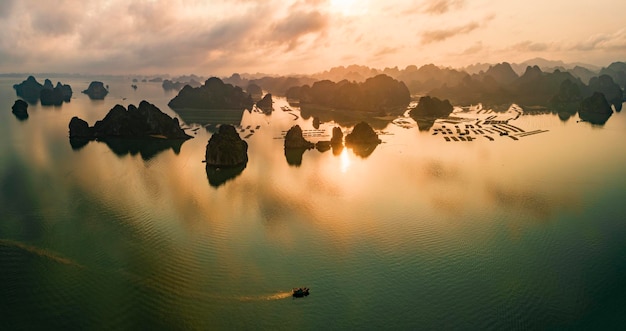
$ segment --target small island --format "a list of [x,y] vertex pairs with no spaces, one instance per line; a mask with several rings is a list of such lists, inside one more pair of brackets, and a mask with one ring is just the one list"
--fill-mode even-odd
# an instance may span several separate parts
[[207,166],[218,168],[226,168],[239,166],[247,163],[248,159],[247,152],[248,146],[247,142],[241,139],[235,128],[231,125],[220,125],[218,132],[214,133],[209,140],[206,147],[205,160]]
[[352,132],[345,136],[346,147],[347,146],[362,144],[374,144],[376,145],[382,142],[378,137],[376,133],[368,123],[364,122],[360,122],[353,128]]
[[292,149],[304,149],[304,150],[313,148],[314,144],[310,142],[303,137],[303,132],[299,125],[293,125],[287,132],[285,136],[284,142],[284,146],[285,150]]
[[226,124],[220,126],[217,132],[212,135],[207,144],[205,153],[206,171],[209,184],[214,187],[218,187],[228,181],[238,176],[246,167],[248,160],[247,149],[248,151],[248,145],[246,141],[242,140],[234,127]]
[[302,159],[303,155],[306,150],[311,149],[315,147],[314,143],[310,142],[303,137],[303,132],[299,125],[294,125],[289,129],[285,135],[284,142],[284,151],[286,159],[289,165],[296,166],[300,166],[302,163]]
[[360,122],[353,128],[352,132],[345,136],[345,146],[351,148],[356,155],[364,158],[370,155],[374,151],[378,144],[382,143],[377,134],[369,124],[365,122]]
[[453,110],[453,107],[448,100],[441,100],[435,97],[423,96],[420,99],[416,107],[410,110],[409,115],[417,122],[419,131],[428,131],[433,125],[437,118],[447,118]]
[[12,107],[12,112],[15,116],[17,118],[20,120],[24,120],[28,118],[29,116],[27,111],[28,105],[29,104],[24,101],[20,99],[19,99],[15,101],[13,106]]
[[81,92],[88,95],[90,99],[95,100],[99,100],[104,99],[108,92],[103,83],[99,81],[92,81],[87,89]]

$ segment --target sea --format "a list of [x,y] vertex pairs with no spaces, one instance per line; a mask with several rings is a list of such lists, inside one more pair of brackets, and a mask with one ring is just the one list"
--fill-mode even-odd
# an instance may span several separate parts
[[[244,112],[236,129],[249,145],[247,166],[233,172],[208,171],[203,163],[206,145],[216,126],[207,119],[202,123],[188,123],[166,105],[178,92],[164,91],[159,82],[132,82],[131,77],[35,76],[41,84],[46,77],[73,86],[73,98],[60,106],[29,105],[27,120],[17,119],[10,110],[17,97],[12,86],[27,76],[0,76],[0,330],[244,330],[248,329],[289,330],[447,330],[624,329],[626,319],[626,112],[614,113],[603,126],[583,122],[575,115],[564,121],[552,112],[536,112],[514,104],[499,112],[480,105],[459,105],[450,118],[437,120],[431,128],[420,128],[410,117],[402,116],[377,129],[382,143],[365,152],[347,148],[321,152],[314,149],[289,158],[283,148],[284,132],[297,123],[310,141],[329,140],[334,121],[315,124],[284,98],[275,97],[273,113]],[[144,99],[180,121],[192,138],[175,147],[145,147],[138,143],[92,141],[81,147],[69,144],[68,121],[76,115],[92,125],[116,105],[137,105]],[[101,80],[111,91],[103,100],[92,100],[81,92],[93,80]],[[293,287],[310,287],[310,295],[302,298],[291,297]],[[346,134],[352,127],[341,126]]]

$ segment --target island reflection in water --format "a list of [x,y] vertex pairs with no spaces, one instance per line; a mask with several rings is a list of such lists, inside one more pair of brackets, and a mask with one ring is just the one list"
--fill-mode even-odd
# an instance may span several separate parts
[[[96,140],[96,142],[104,142],[117,156],[124,156],[128,154],[133,155],[140,154],[143,160],[148,161],[160,153],[170,149],[177,155],[180,153],[181,147],[185,140],[175,139],[167,139],[149,138],[145,139],[137,138],[114,138],[110,137],[104,139]],[[73,150],[80,150],[90,142],[88,139],[70,138],[70,144]]]
[[246,167],[246,164],[242,164],[234,167],[220,168],[206,165],[206,169],[207,177],[210,185],[216,188],[235,178],[241,174]]
[[[281,132],[298,123],[303,129],[313,128],[312,119],[297,118],[278,110],[270,116],[245,112],[241,123],[249,146],[249,161],[244,172],[214,188],[202,160],[210,133],[200,129],[175,152],[167,148],[145,161],[139,154],[117,155],[107,144],[91,143],[74,152],[67,142],[67,123],[75,114],[91,123],[103,116],[118,100],[93,103],[82,95],[56,113],[34,105],[29,120],[21,122],[4,112],[1,167],[3,220],[0,224],[0,282],[6,290],[0,298],[0,306],[11,307],[12,314],[3,321],[10,326],[50,326],[130,328],[139,324],[163,328],[292,328],[383,328],[408,329],[413,326],[461,328],[467,326],[504,328],[519,322],[531,328],[593,322],[623,310],[623,290],[619,286],[625,265],[622,258],[625,173],[626,155],[615,143],[626,140],[626,124],[621,113],[614,114],[601,129],[572,119],[562,123],[555,114],[523,115],[511,123],[527,132],[546,131],[515,140],[492,132],[493,142],[485,138],[447,143],[440,130],[444,125],[455,133],[476,122],[444,123],[440,118],[427,133],[388,123],[380,145],[365,159],[346,147],[338,154],[306,151],[298,168],[286,163]],[[166,105],[171,96],[142,84],[129,104],[146,98],[174,116]],[[294,301],[283,293],[296,286],[311,287],[311,296]],[[320,121],[319,129],[329,133],[336,123]],[[470,112],[452,117],[476,117]],[[287,103],[277,98],[275,108]],[[123,91],[111,95],[132,95]]]

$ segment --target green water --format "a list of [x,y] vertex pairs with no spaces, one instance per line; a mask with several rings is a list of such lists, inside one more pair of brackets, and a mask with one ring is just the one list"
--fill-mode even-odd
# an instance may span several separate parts
[[[283,151],[281,133],[296,123],[306,130],[313,129],[311,121],[280,110],[286,100],[277,98],[273,115],[244,112],[241,136],[254,132],[249,138],[249,163],[240,174],[218,186],[210,184],[202,159],[210,131],[190,123],[188,132],[195,136],[179,148],[148,154],[115,152],[103,142],[92,142],[75,151],[68,141],[68,120],[77,115],[92,124],[117,103],[126,105],[146,99],[170,115],[177,116],[166,104],[176,93],[164,92],[158,83],[141,83],[135,92],[129,79],[104,79],[112,92],[102,101],[92,101],[78,92],[88,86],[90,79],[62,78],[74,89],[74,99],[60,107],[29,106],[29,119],[20,122],[9,110],[16,97],[11,85],[26,78],[2,77],[0,87],[0,329],[548,329],[618,329],[626,324],[626,148],[626,114],[616,112],[603,127],[577,122],[576,116],[563,123],[556,115],[524,115],[511,123],[527,131],[549,130],[515,140],[497,136],[495,141],[446,142],[442,136],[389,124],[381,138],[383,142],[365,159],[348,148],[339,153],[306,151],[299,167],[288,164]],[[310,286],[311,296],[293,300],[289,291],[295,286]],[[323,123],[320,128],[329,134],[334,123]]]

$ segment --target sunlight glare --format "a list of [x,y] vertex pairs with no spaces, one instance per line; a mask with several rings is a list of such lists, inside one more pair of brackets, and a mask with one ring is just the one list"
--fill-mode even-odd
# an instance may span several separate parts
[[331,0],[330,3],[331,11],[341,14],[345,16],[353,16],[363,14],[365,13],[365,1],[349,0]]
[[342,173],[346,173],[349,168],[351,164],[350,156],[347,148],[344,148],[340,155],[340,159],[341,163],[340,164]]

